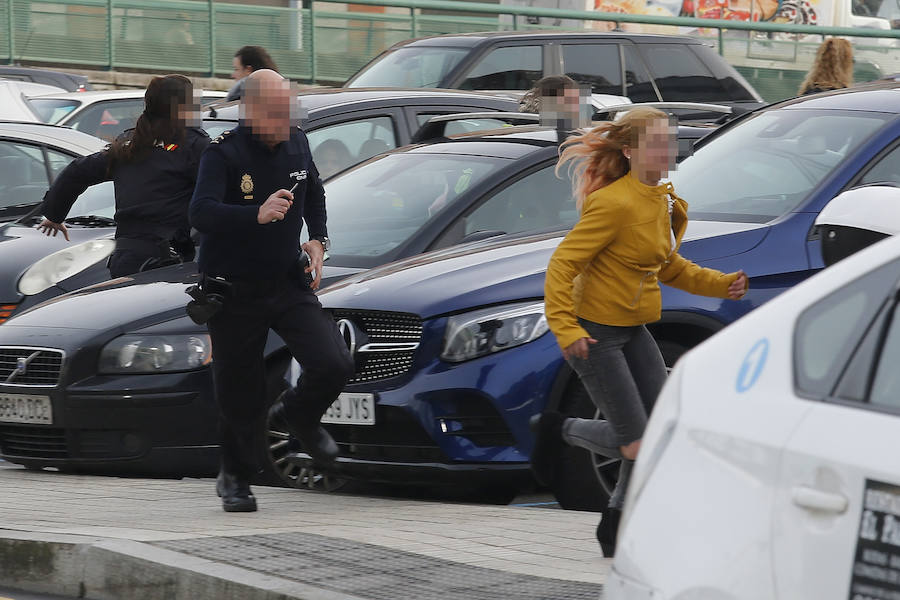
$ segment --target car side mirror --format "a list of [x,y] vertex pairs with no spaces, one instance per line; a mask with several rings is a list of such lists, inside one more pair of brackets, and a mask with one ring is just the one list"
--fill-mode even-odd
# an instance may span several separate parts
[[822,261],[828,266],[886,237],[900,233],[900,186],[890,183],[861,186],[844,192],[829,202],[816,218],[815,226],[821,240]]

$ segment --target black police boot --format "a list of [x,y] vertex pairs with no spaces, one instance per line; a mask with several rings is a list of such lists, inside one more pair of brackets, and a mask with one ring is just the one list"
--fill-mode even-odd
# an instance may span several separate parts
[[216,488],[218,496],[222,498],[222,504],[224,512],[253,512],[257,511],[257,505],[256,500],[250,489],[249,480],[234,473],[229,472],[223,467],[218,475]]
[[288,432],[299,440],[305,452],[309,454],[315,463],[321,467],[326,467],[332,465],[339,455],[339,447],[329,433],[319,424],[311,424],[299,423],[288,418],[284,400],[286,396],[292,393],[290,389],[282,393],[269,410],[269,422],[274,425],[284,427]]
[[544,486],[552,486],[554,482],[556,465],[565,446],[565,442],[562,438],[562,426],[565,416],[557,412],[547,411],[540,414],[532,416],[529,423],[531,430],[535,435],[535,444],[531,456],[531,468],[537,482]]
[[617,540],[617,536],[622,510],[610,507],[603,511],[601,520],[596,529],[596,536],[601,547],[604,557],[610,558],[614,556]]

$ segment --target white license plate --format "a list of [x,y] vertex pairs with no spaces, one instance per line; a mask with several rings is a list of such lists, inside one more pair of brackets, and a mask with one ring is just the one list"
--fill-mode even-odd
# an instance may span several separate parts
[[39,424],[53,424],[52,405],[49,397],[13,394],[0,394],[0,422],[32,423]]
[[326,411],[321,420],[321,423],[361,425],[375,425],[375,399],[374,394],[358,393],[345,393],[340,394],[338,398]]

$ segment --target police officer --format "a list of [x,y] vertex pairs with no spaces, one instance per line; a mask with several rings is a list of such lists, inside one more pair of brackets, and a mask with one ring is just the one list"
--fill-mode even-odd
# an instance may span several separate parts
[[[197,185],[190,207],[190,222],[201,234],[198,262],[203,290],[224,296],[223,308],[208,320],[214,355],[213,368],[214,384],[221,415],[222,465],[216,487],[226,512],[252,512],[258,507],[249,485],[259,451],[254,445],[263,429],[266,414],[264,349],[270,327],[282,338],[303,369],[301,379],[278,399],[269,414],[287,427],[319,465],[326,466],[338,456],[338,446],[318,422],[354,372],[353,360],[333,320],[322,308],[313,290],[319,287],[324,252],[328,246],[324,190],[304,133],[292,124],[292,108],[297,101],[286,80],[272,70],[263,69],[248,75],[242,100],[242,124],[213,141],[201,161]],[[300,233],[305,219],[311,240],[301,245],[311,258],[308,266],[300,262]]]
[[110,180],[114,182],[116,205],[116,248],[109,260],[108,266],[112,277],[119,277],[171,262],[194,259],[194,249],[187,217],[188,205],[193,192],[201,155],[210,142],[209,137],[202,129],[189,126],[199,108],[193,102],[193,86],[189,79],[179,74],[152,78],[145,94],[145,107],[134,128],[125,132],[105,150],[73,161],[58,176],[44,197],[42,212],[45,217],[38,228],[48,236],[60,233],[69,239],[64,221],[76,198],[91,185]]

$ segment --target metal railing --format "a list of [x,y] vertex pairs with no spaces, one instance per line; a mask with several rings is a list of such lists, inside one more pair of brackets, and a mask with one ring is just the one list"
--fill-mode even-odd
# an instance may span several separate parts
[[566,21],[573,28],[685,33],[705,38],[771,101],[792,94],[810,65],[816,46],[826,35],[853,37],[858,64],[867,69],[858,80],[900,71],[900,31],[719,20],[553,9],[448,0],[355,0],[352,5],[336,0],[317,0],[308,8],[286,8],[181,0],[0,0],[0,61],[37,63],[64,66],[194,73],[218,76],[230,74],[233,51],[246,44],[266,46],[284,75],[302,82],[339,84],[384,48],[404,39],[428,35],[496,30],[563,29],[541,21]]

